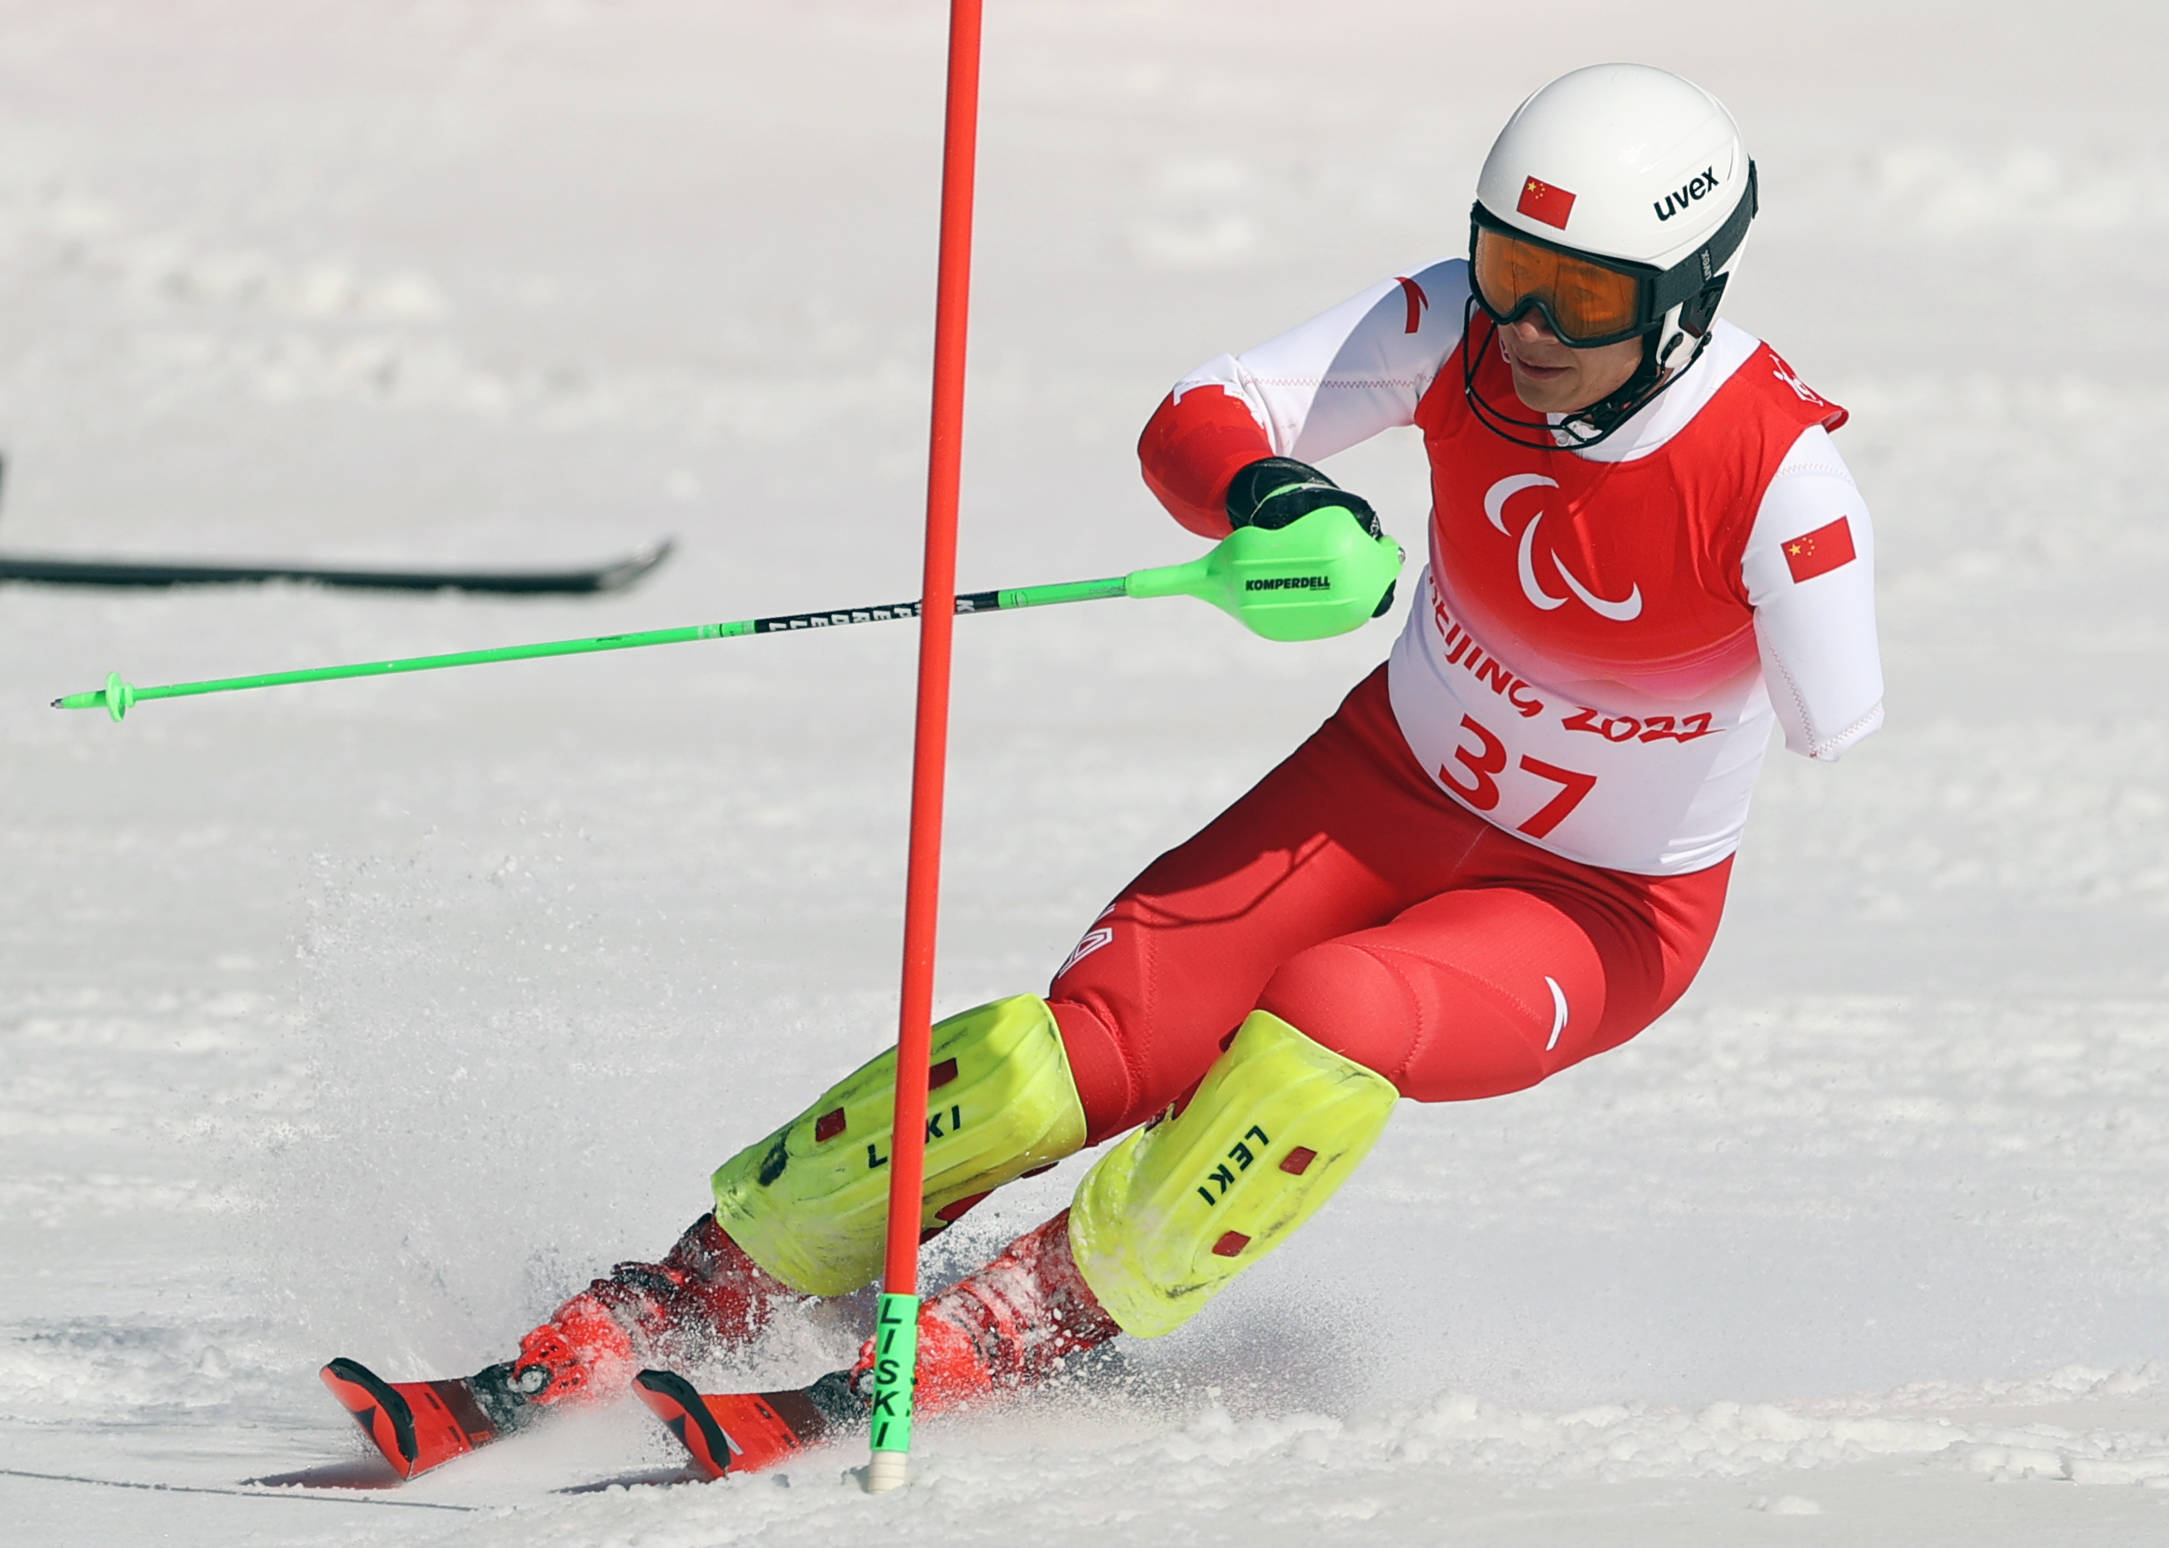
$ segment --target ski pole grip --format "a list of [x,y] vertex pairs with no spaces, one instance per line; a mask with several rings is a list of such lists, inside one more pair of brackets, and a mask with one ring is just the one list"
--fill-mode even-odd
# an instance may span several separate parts
[[1326,505],[1281,528],[1242,527],[1206,555],[1185,564],[1135,572],[1125,578],[1126,593],[1135,599],[1185,594],[1213,604],[1262,637],[1278,641],[1312,641],[1348,632],[1373,618],[1404,562],[1403,550],[1389,537],[1372,537],[1358,518],[1346,508]]

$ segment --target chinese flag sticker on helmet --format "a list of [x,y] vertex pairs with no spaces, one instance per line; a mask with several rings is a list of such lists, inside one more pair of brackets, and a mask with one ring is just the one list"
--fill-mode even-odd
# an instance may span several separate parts
[[1566,228],[1576,198],[1575,194],[1549,184],[1530,175],[1526,180],[1516,207],[1517,212],[1562,230]]

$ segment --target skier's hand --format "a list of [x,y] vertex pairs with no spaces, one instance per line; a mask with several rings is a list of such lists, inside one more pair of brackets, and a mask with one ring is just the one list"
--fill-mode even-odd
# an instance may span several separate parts
[[[1360,496],[1341,489],[1322,471],[1294,459],[1270,457],[1247,464],[1231,478],[1225,502],[1231,526],[1237,529],[1253,526],[1275,531],[1314,511],[1331,507],[1345,509],[1374,540],[1383,536],[1382,526],[1372,506]],[[1389,584],[1372,617],[1382,616],[1394,602],[1395,588]]]
[[1350,511],[1374,539],[1383,532],[1373,507],[1361,497],[1338,487],[1324,472],[1294,459],[1268,457],[1243,466],[1231,479],[1224,504],[1232,527],[1256,526],[1270,530],[1282,528],[1315,510],[1335,505]]

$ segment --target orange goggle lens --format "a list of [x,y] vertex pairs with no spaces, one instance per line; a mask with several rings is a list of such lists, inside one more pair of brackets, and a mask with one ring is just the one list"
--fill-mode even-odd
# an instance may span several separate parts
[[1532,305],[1539,308],[1563,341],[1570,343],[1604,343],[1635,334],[1641,327],[1640,282],[1636,276],[1479,225],[1474,234],[1472,273],[1480,301],[1495,319],[1510,320]]

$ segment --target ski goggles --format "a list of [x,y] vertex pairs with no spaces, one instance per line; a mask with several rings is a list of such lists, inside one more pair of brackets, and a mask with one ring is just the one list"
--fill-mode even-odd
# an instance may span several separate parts
[[1737,249],[1757,208],[1755,173],[1750,162],[1748,188],[1734,211],[1704,245],[1667,270],[1631,261],[1601,258],[1544,240],[1505,224],[1478,202],[1471,211],[1470,275],[1473,295],[1488,317],[1502,327],[1535,310],[1562,342],[1576,348],[1596,347],[1631,339],[1656,329],[1670,310],[1696,296]]

